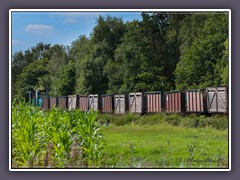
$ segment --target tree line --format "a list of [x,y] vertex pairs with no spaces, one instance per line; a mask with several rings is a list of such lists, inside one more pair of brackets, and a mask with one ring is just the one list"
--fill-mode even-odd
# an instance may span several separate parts
[[99,16],[96,20],[96,24],[91,33],[90,37],[81,35],[68,46],[39,43],[27,50],[17,52],[12,55],[12,96],[15,98],[28,98],[28,91],[33,91],[37,89],[48,90],[49,95],[61,95],[98,93],[102,94],[153,91],[163,91],[203,88],[209,86],[215,86],[228,85],[228,14],[222,13],[178,13],[142,12],[142,20],[136,20],[124,22],[121,18],[106,16],[108,17]]

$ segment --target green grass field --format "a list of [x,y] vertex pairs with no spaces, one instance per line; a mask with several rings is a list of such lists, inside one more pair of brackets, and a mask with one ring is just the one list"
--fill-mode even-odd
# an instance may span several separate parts
[[109,163],[109,167],[120,168],[197,168],[228,168],[228,130],[221,131],[210,128],[190,128],[168,125],[156,124],[158,125],[134,125],[118,126],[112,125],[102,128],[101,132],[104,134],[108,149],[107,148]]

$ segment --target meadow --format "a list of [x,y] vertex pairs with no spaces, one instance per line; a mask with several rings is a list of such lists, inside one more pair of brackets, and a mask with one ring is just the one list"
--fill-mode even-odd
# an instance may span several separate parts
[[228,120],[226,116],[212,115],[214,116],[192,115],[171,115],[161,114],[147,115],[143,116],[131,114],[120,116],[106,114],[102,114],[91,111],[85,113],[78,110],[71,112],[60,110],[42,111],[35,107],[24,104],[19,104],[13,103],[12,110],[12,147],[11,151],[12,159],[12,168],[228,168]]
[[190,128],[161,125],[129,125],[127,126],[113,126],[105,127],[101,130],[105,136],[108,147],[108,158],[111,163],[108,164],[111,166],[121,168],[196,168],[227,168],[228,164],[228,131],[220,131],[208,128],[204,129],[196,129]]

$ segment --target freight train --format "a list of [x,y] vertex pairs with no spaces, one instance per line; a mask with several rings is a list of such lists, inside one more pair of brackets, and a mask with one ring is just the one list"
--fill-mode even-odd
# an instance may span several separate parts
[[53,108],[57,108],[65,110],[73,111],[78,108],[82,111],[87,111],[91,109],[104,113],[124,114],[129,113],[147,114],[154,113],[193,113],[210,114],[215,113],[228,114],[228,87],[208,87],[200,90],[199,89],[195,89],[183,91],[171,91],[163,93],[161,91],[151,92],[140,92],[124,94],[102,94],[79,95],[57,96],[48,96],[46,91],[42,91],[42,96],[39,91],[33,92],[35,93],[29,92],[30,103],[35,105],[39,107],[44,110],[49,110]]

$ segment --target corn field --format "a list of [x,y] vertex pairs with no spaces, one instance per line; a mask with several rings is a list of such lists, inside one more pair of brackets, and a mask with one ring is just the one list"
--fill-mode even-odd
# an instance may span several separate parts
[[13,102],[12,109],[12,145],[11,153],[12,155],[12,168],[77,168],[102,167],[103,163],[105,148],[104,136],[99,132],[100,127],[97,122],[97,112],[90,111],[85,113],[78,110],[71,112],[60,110],[42,111],[35,107],[22,103]]

